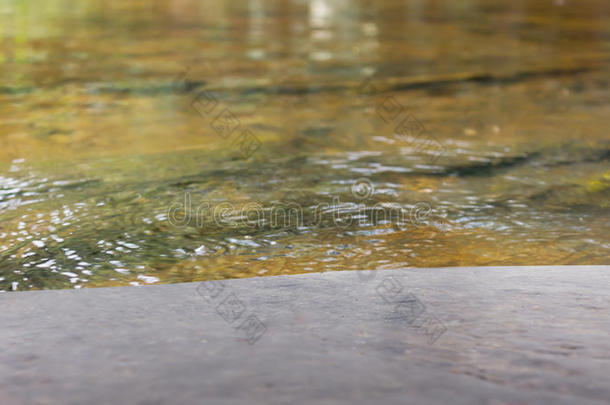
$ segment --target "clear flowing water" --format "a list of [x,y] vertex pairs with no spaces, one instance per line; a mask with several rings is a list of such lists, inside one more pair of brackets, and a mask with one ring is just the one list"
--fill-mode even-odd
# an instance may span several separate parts
[[[610,3],[604,0],[434,2],[430,1],[199,1],[180,0],[32,1],[4,0],[0,7],[0,291],[69,288],[175,282],[330,270],[473,265],[609,264],[609,232]],[[274,220],[277,206],[300,209],[288,223]]]

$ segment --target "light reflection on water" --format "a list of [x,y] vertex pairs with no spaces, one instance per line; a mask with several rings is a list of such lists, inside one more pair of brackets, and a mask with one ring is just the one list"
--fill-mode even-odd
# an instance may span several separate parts
[[[217,7],[202,7],[198,2],[166,0],[147,3],[136,1],[81,2],[75,7],[53,0],[38,8],[21,1],[6,1],[0,10],[0,196],[0,290],[144,284],[332,270],[440,266],[544,264],[608,264],[609,187],[608,148],[608,3],[594,0],[559,6],[537,1],[528,3],[471,1],[442,5],[424,1],[334,2],[214,2]],[[339,198],[343,212],[358,218],[357,204],[398,204],[407,208],[424,201],[431,207],[430,218],[444,218],[449,227],[442,231],[430,221],[416,224],[357,221],[350,228],[308,223],[296,228],[254,227],[241,223],[228,227],[211,223],[174,227],[167,220],[168,208],[187,193],[198,203],[271,206],[293,201],[311,212],[318,204]],[[201,90],[208,91],[262,142],[251,157],[243,159],[232,137],[222,137],[212,126],[214,117],[195,113],[190,103]],[[409,113],[443,149],[438,155],[402,133],[397,126]],[[351,190],[360,177],[372,181],[375,192],[364,199]],[[375,89],[362,94],[359,89],[367,76]],[[181,74],[187,85],[176,91],[176,77]]]

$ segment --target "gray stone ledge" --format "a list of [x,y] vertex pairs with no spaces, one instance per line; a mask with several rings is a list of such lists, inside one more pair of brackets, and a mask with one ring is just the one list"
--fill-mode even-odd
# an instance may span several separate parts
[[351,271],[153,286],[7,293],[0,294],[0,402],[4,404],[365,404],[595,404],[610,403],[610,266],[535,266],[513,267],[413,269],[360,272]]

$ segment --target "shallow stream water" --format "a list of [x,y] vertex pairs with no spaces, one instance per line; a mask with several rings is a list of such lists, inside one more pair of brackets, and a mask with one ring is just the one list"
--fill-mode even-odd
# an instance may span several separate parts
[[[508,1],[241,1],[138,0],[30,1],[7,0],[0,3],[0,290],[54,289],[160,283],[351,269],[487,265],[610,264],[610,164],[610,3],[604,0]],[[297,206],[298,214],[285,214]]]

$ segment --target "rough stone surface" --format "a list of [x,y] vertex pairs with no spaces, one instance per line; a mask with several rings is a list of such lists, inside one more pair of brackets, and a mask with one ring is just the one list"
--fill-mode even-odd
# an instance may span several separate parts
[[[585,404],[610,403],[610,266],[414,269],[368,272],[338,272],[157,286],[11,293],[0,294],[0,402],[4,404],[294,404]],[[255,329],[257,318],[266,328]]]

